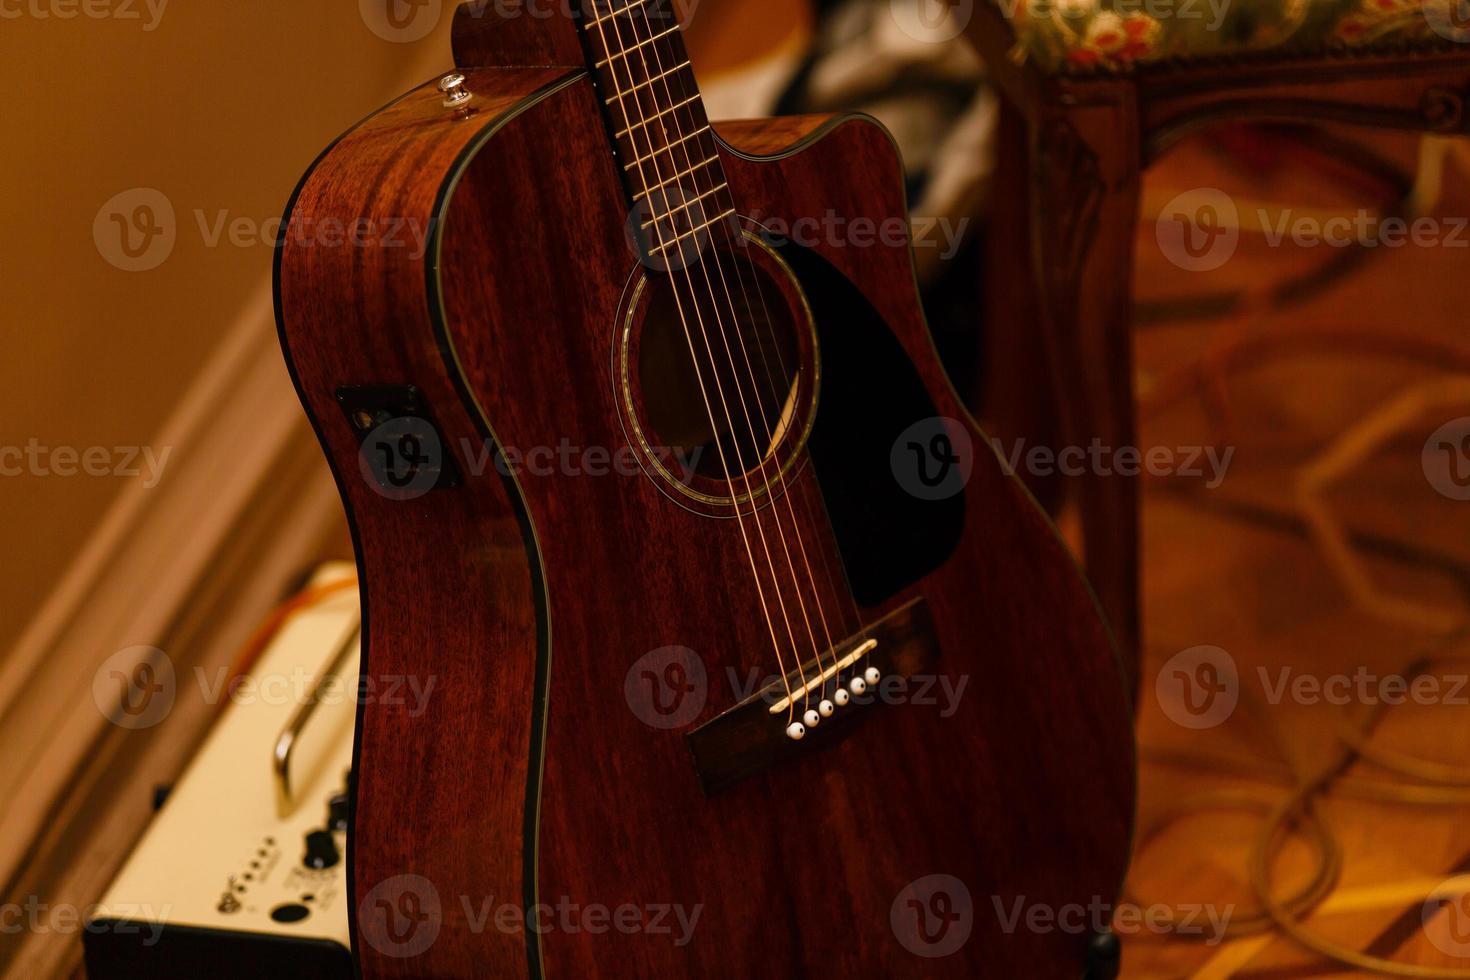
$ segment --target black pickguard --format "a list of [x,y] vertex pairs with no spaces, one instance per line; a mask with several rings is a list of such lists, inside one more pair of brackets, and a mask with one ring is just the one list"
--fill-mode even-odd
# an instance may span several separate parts
[[924,499],[904,488],[892,462],[897,440],[913,426],[940,415],[907,355],[880,314],[844,275],[814,252],[789,242],[770,242],[796,274],[805,291],[816,320],[822,375],[818,412],[808,447],[854,596],[864,607],[878,604],[944,564],[958,545],[965,521],[964,489],[939,499]]

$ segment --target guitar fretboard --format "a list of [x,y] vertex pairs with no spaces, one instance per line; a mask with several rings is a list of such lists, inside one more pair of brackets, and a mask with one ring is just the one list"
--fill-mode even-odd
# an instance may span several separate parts
[[736,212],[699,90],[682,37],[679,19],[672,0],[585,0],[582,27],[607,114],[621,172],[651,254],[660,258],[729,221]]

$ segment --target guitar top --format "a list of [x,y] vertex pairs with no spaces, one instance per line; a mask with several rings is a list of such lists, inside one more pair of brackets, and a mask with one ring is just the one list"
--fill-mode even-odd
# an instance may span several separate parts
[[[1108,976],[1118,968],[1106,921],[1064,913],[1114,904],[1130,853],[1135,785],[1131,717],[1120,666],[1089,589],[1049,521],[994,455],[938,364],[916,294],[901,163],[889,135],[869,117],[831,115],[713,125],[706,116],[676,18],[656,0],[592,0],[573,11],[532,18],[468,3],[455,16],[455,67],[345,133],[312,167],[291,199],[275,276],[281,340],[299,393],[336,476],[353,531],[363,591],[363,678],[414,677],[436,694],[417,707],[366,698],[359,707],[348,862],[354,956],[365,977],[480,976]],[[329,220],[361,232],[335,247],[312,236]]]

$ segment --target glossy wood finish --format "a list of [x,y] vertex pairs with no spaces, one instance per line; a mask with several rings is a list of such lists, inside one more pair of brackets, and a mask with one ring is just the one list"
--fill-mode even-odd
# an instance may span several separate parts
[[[463,912],[453,895],[486,889],[518,897],[525,883],[524,799],[532,771],[532,694],[544,633],[537,623],[538,593],[524,532],[508,489],[490,472],[470,493],[434,492],[410,501],[391,501],[363,476],[357,462],[357,437],[336,405],[336,390],[347,383],[415,384],[432,406],[446,442],[483,443],[471,408],[463,402],[433,338],[423,258],[410,247],[324,247],[297,243],[289,231],[277,260],[278,318],[299,392],[332,464],[352,524],[364,599],[363,676],[434,678],[431,718],[410,718],[403,706],[378,704],[360,711],[349,876],[355,918],[367,893],[397,875],[418,875],[438,884],[450,931],[463,924]],[[467,85],[477,96],[468,118],[445,110],[431,85],[387,108],[342,139],[310,173],[289,210],[293,229],[329,217],[411,222],[421,233],[430,228],[441,183],[461,152],[534,93],[556,84],[569,73],[552,69],[469,71]],[[445,943],[412,960],[396,959],[362,940],[363,924],[354,918],[354,929],[367,976],[469,975],[472,951]],[[474,952],[475,961],[494,961],[498,975],[527,975],[525,938],[491,931]]]
[[[800,671],[792,669],[785,678],[778,678],[687,734],[686,738],[702,787],[710,797],[750,778],[814,752],[824,751],[853,733],[859,725],[887,707],[875,693],[849,703],[798,740],[787,737],[781,725],[771,725],[773,712],[790,703],[813,685],[820,685],[819,698],[829,695],[834,686],[824,682],[829,670],[836,672],[837,686],[846,688],[849,677],[859,676],[870,666],[883,677],[902,679],[934,677],[940,652],[926,604],[919,597],[877,621],[864,624],[863,630],[825,655],[810,658]],[[856,670],[844,667],[845,661],[858,656]],[[858,654],[869,641],[876,646],[869,652]]]
[[[935,619],[940,680],[963,692],[948,715],[922,703],[891,704],[839,745],[705,798],[683,734],[740,701],[739,680],[775,669],[748,562],[732,523],[678,507],[647,477],[521,470],[514,478],[476,467],[463,445],[624,447],[611,370],[616,315],[638,263],[625,238],[626,208],[590,82],[550,70],[471,71],[477,114],[458,120],[426,86],[347,137],[309,174],[293,216],[446,217],[434,248],[417,260],[405,249],[282,249],[279,281],[283,342],[352,516],[365,585],[366,676],[410,671],[437,676],[439,695],[418,719],[382,703],[362,707],[351,866],[359,954],[364,976],[999,976],[1080,977],[1086,962],[1087,934],[1003,928],[1015,902],[1051,907],[1114,901],[1127,863],[1133,813],[1133,746],[1121,671],[1080,573],[1041,512],[999,465],[941,371],[918,306],[909,247],[824,240],[813,247],[878,309],[942,415],[961,421],[978,451],[965,493],[965,538],[945,565],[875,608],[857,610],[830,578],[811,593],[848,632],[922,595]],[[723,163],[736,202],[768,221],[829,214],[878,221],[905,215],[901,166],[889,136],[867,118],[721,125]],[[412,383],[424,392],[466,481],[406,502],[386,500],[359,472],[356,438],[331,399],[339,384]],[[702,706],[683,727],[657,726],[625,682],[648,654],[673,645],[695,651],[707,677]],[[954,875],[968,886],[969,940],[950,956],[923,959],[903,944],[917,926],[904,888],[932,874]],[[408,873],[428,879],[438,900],[437,939],[410,958],[385,935],[379,883]],[[637,929],[525,931],[475,923],[484,903],[641,909]],[[785,494],[814,562],[839,560],[811,466],[796,471]],[[700,916],[686,944],[655,928],[669,905]]]

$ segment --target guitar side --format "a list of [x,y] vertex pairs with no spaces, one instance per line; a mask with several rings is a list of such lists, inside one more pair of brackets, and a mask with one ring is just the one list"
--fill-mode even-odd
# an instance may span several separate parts
[[[939,416],[959,421],[977,449],[966,487],[965,536],[944,564],[864,611],[871,620],[921,596],[933,612],[943,656],[940,680],[974,685],[942,723],[912,704],[899,707],[839,744],[708,799],[701,792],[680,733],[652,728],[630,706],[623,676],[638,655],[674,643],[699,651],[711,682],[697,726],[731,703],[723,682],[748,666],[762,642],[727,526],[674,506],[644,477],[524,473],[487,453],[570,442],[613,449],[623,440],[608,349],[636,260],[627,246],[618,186],[585,77],[563,68],[467,71],[475,112],[449,113],[426,85],[339,141],[302,183],[278,260],[278,310],[288,361],[349,510],[364,588],[364,677],[413,676],[435,685],[422,715],[386,700],[360,705],[350,883],[358,954],[365,976],[646,975],[670,970],[736,976],[753,972],[966,975],[978,967],[1005,975],[1080,976],[1090,935],[1007,931],[999,908],[1115,901],[1127,859],[1134,805],[1131,725],[1119,667],[1082,578],[1043,515],[1000,466],[943,375],[918,308],[908,242],[862,247],[819,241],[806,250],[882,320]],[[866,119],[807,118],[720,126],[729,183],[758,216],[791,224],[812,214],[903,221],[901,171],[888,136]],[[365,426],[352,421],[363,386],[383,387],[365,404],[393,416],[392,394],[429,418],[454,477],[412,498],[383,491],[361,460]],[[701,908],[700,923],[684,946],[652,931],[503,929],[484,917],[502,904]],[[906,882],[946,872],[970,884],[969,943],[945,958],[916,959],[892,917]],[[365,219],[374,227],[420,222],[427,251],[377,241],[345,249],[293,242],[293,226]],[[793,495],[820,500],[823,475],[810,466],[798,475]],[[819,513],[806,527],[814,543],[834,536]]]

